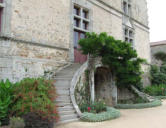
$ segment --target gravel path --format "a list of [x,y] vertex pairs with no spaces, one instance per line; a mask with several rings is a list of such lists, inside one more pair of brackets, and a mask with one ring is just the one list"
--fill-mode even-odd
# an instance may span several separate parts
[[159,107],[144,109],[139,109],[121,110],[121,117],[117,119],[114,120],[97,123],[78,122],[75,122],[61,125],[55,128],[166,128],[166,100],[164,100],[163,103],[163,105]]

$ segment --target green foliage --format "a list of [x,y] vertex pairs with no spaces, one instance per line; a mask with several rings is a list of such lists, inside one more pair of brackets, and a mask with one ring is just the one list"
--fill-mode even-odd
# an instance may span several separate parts
[[120,111],[113,108],[107,107],[107,108],[106,112],[103,112],[98,114],[90,113],[86,112],[82,114],[81,119],[81,120],[89,122],[98,122],[114,119],[120,117]]
[[112,37],[107,35],[106,33],[102,33],[98,35],[94,33],[87,33],[86,35],[86,39],[81,39],[79,43],[80,47],[81,46],[80,50],[81,50],[83,54],[89,54],[95,57],[101,57],[102,59],[102,63],[105,65],[109,66],[111,70],[116,77],[117,85],[120,86],[127,86],[134,85],[138,87],[140,86],[141,82],[141,76],[142,72],[141,71],[141,63],[145,62],[145,60],[138,58],[136,50],[135,50],[132,48],[130,43],[124,42],[120,40],[116,40]]
[[166,53],[161,51],[157,53],[153,56],[158,60],[162,60],[160,61],[166,62]]
[[136,97],[136,98],[124,100],[118,100],[118,104],[136,104],[140,103],[144,103],[148,102],[144,100],[140,97]]
[[15,104],[13,106],[11,110],[12,111],[12,115],[17,116],[22,116],[30,112],[39,114],[43,119],[50,119],[48,120],[58,119],[58,115],[57,110],[55,105],[56,91],[54,86],[52,83],[52,81],[46,80],[45,80],[42,78],[26,78],[21,81],[15,84],[14,91],[14,100]]
[[13,117],[11,118],[10,119],[10,124],[9,128],[24,128],[25,126],[24,120],[22,118],[18,117]]
[[99,113],[105,111],[106,111],[106,105],[103,101],[99,101],[99,102],[90,103],[90,104],[85,103],[81,104],[80,109],[82,112],[88,112],[95,113]]
[[166,99],[166,96],[155,96],[155,98],[161,100],[162,99]]
[[156,100],[151,101],[153,102],[147,103],[133,104],[118,104],[117,103],[116,108],[121,109],[139,109],[148,108],[160,106],[162,104],[160,100],[154,99]]
[[146,93],[152,96],[166,96],[166,85],[162,84],[158,85],[156,85],[144,87],[146,88],[144,89],[145,93]]
[[12,103],[13,94],[12,93],[12,83],[7,79],[4,83],[3,79],[0,83],[0,122],[2,122],[4,124],[8,123],[6,121],[6,120],[8,117],[11,103]]
[[162,67],[155,66],[157,65],[152,65],[151,68],[151,72],[150,70],[151,76],[151,81],[153,85],[155,85],[166,84],[166,64],[162,65],[160,66]]
[[56,122],[52,121],[51,121],[47,119],[43,119],[40,115],[32,112],[30,112],[26,114],[23,116],[23,118],[25,122],[25,128],[53,128],[54,127],[54,123]]

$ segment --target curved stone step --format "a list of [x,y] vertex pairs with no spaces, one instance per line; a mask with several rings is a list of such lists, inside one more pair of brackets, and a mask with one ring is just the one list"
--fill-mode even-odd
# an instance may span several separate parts
[[78,119],[78,117],[72,103],[70,96],[70,87],[71,81],[75,73],[80,67],[82,65],[78,64],[73,64],[68,67],[67,67],[56,74],[55,78],[55,82],[54,84],[56,88],[56,93],[57,91],[58,96],[55,102],[58,108],[57,108],[59,113],[60,119],[60,123],[65,123],[73,121],[77,121]]
[[68,121],[66,120],[77,119],[78,118],[77,114],[70,114],[68,115],[61,115],[60,117],[60,121],[66,121],[64,120]]

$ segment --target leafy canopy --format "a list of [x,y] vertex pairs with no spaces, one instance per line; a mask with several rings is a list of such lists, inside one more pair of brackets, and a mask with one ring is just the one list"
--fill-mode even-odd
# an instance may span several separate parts
[[98,34],[94,33],[87,33],[85,39],[81,39],[79,42],[80,47],[81,46],[80,50],[81,50],[83,54],[87,55],[88,54],[92,55],[94,57],[101,57],[102,59],[102,63],[105,65],[109,66],[109,67],[112,71],[112,72],[116,77],[118,87],[119,86],[125,86],[134,85],[138,87],[141,83],[141,73],[142,75],[141,68],[141,63],[145,62],[146,61],[142,59],[137,56],[137,54],[136,50],[133,49],[130,43],[124,42],[120,40],[116,40],[111,36],[109,36],[105,33]]

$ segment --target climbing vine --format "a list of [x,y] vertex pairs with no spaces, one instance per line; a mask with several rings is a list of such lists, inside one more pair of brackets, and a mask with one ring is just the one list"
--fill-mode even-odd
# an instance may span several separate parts
[[112,72],[115,77],[116,82],[118,86],[128,86],[133,85],[139,88],[141,84],[141,73],[142,75],[141,68],[141,64],[146,61],[145,60],[138,57],[136,50],[133,49],[130,43],[125,42],[120,40],[116,40],[111,36],[109,36],[105,33],[98,34],[94,33],[87,33],[85,39],[82,39],[79,41],[80,49],[81,50],[83,54],[88,55],[88,54],[94,57],[101,57],[101,60],[103,64],[104,65],[108,65]]

